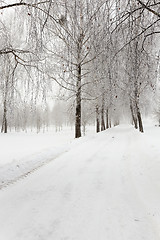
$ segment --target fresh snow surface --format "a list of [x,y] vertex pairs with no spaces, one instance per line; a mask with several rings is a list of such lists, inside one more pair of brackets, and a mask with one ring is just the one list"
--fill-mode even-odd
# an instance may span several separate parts
[[[75,140],[68,144],[65,150],[59,153],[57,157],[53,157],[53,161],[50,161],[26,177],[0,190],[0,239],[5,240],[160,240],[160,149],[159,145],[160,141],[160,129],[157,127],[146,128],[146,132],[142,134],[135,130],[131,126],[123,125],[94,135]],[[44,159],[47,154],[47,149],[44,155]],[[8,144],[8,152],[10,147]]]

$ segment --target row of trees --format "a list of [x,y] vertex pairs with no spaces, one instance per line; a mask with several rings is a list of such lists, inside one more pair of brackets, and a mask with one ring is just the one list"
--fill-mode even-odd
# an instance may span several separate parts
[[[158,50],[158,40],[160,16],[159,14],[160,2],[153,0],[146,1],[134,0],[98,0],[62,0],[57,2],[53,0],[39,1],[30,0],[26,2],[22,1],[18,1],[8,4],[3,3],[0,5],[1,17],[1,41],[0,58],[1,64],[0,73],[1,75],[0,86],[2,106],[1,108],[2,116],[2,131],[7,132],[7,119],[9,108],[11,113],[17,108],[21,109],[19,105],[22,101],[27,110],[28,103],[32,103],[35,107],[40,100],[47,103],[47,98],[56,89],[61,100],[69,101],[75,112],[75,138],[81,137],[81,124],[85,132],[86,121],[96,115],[96,128],[97,132],[118,124],[122,117],[131,118],[134,126],[143,132],[142,114],[146,113],[150,109],[151,99],[156,87],[157,72],[159,61],[156,57]],[[9,19],[5,16],[10,15]]]

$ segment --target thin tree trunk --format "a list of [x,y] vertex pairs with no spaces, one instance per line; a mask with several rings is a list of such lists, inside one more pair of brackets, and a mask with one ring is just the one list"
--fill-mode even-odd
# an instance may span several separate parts
[[82,10],[82,6],[80,3],[80,33],[77,44],[77,71],[78,77],[77,75],[76,90],[76,114],[75,119],[76,117],[75,126],[75,138],[77,138],[81,137],[81,104],[81,87],[82,73],[81,58],[82,44],[84,36],[83,34],[82,27],[82,21],[83,17]]
[[101,111],[101,131],[104,131],[105,129],[104,115],[104,111]]
[[99,114],[99,109],[97,105],[96,107],[96,131],[97,133],[100,132],[100,127]]
[[76,117],[75,126],[75,138],[77,138],[81,137],[81,66],[82,65],[78,64],[78,74],[77,83],[76,87],[77,85],[76,101],[76,112],[75,119]]
[[106,114],[106,129],[110,128],[109,127],[109,112],[107,107]]
[[137,118],[134,112],[132,101],[130,101],[130,108],[133,122],[136,129],[138,129]]
[[136,113],[137,117],[139,130],[140,132],[144,132],[143,128],[142,117],[141,119],[141,114],[139,106],[139,99],[138,88],[138,84],[136,80],[135,85],[135,100],[136,98],[135,105]]
[[105,126],[104,115],[104,95],[102,99],[102,103],[101,116],[101,131],[105,130]]
[[143,127],[142,119],[140,111],[138,104],[136,104],[137,116],[138,121],[139,129],[140,132],[144,132]]
[[7,110],[6,99],[4,102],[4,109],[3,118],[1,132],[7,133],[8,128],[7,119]]

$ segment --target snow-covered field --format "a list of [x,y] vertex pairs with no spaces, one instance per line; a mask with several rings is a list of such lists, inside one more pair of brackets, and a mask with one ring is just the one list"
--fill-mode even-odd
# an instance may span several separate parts
[[[152,126],[147,126],[143,135],[128,125],[122,125],[97,134],[90,134],[86,137],[76,140],[73,139],[73,134],[69,131],[52,135],[51,133],[38,135],[30,134],[12,134],[0,136],[1,147],[0,154],[0,179],[2,188],[0,191],[0,239],[5,240],[160,240],[160,128]],[[2,187],[10,182],[14,182],[5,188]],[[31,172],[27,177],[22,178],[27,172]],[[32,168],[37,170],[32,172]]]

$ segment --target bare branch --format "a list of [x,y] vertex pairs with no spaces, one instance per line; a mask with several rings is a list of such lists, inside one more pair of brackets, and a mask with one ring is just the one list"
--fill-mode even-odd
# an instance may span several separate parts
[[[155,15],[159,17],[160,19],[160,13],[157,12],[149,7],[144,3],[140,0],[137,0],[144,8],[151,12]],[[160,2],[159,3],[160,5]]]

